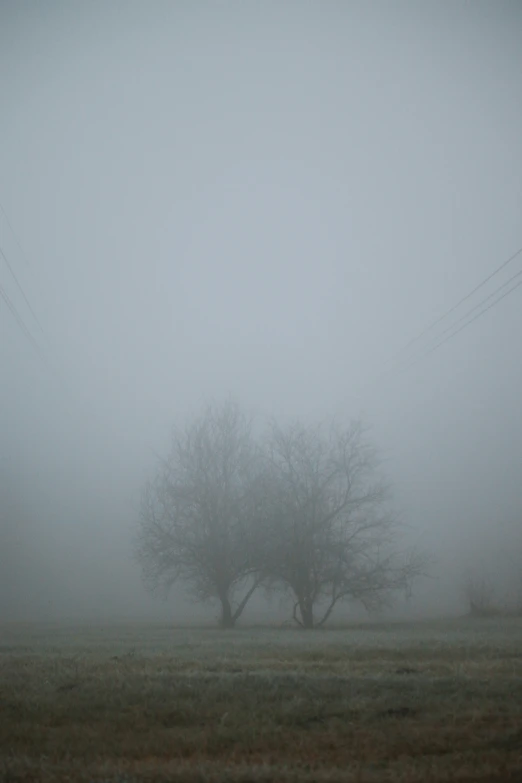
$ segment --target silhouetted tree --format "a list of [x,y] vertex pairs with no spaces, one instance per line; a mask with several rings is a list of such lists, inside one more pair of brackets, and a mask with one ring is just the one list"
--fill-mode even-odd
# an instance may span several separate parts
[[409,590],[413,579],[423,571],[425,559],[413,552],[397,552],[399,527],[388,509],[389,488],[376,475],[378,463],[376,453],[366,439],[364,430],[359,422],[345,428],[334,425],[327,429],[296,424],[283,429],[275,424],[271,428],[267,454],[267,526],[270,532],[260,556],[272,583],[288,590],[294,599],[293,618],[306,629],[323,625],[341,599],[356,599],[370,609],[387,603],[396,589]]
[[464,578],[463,585],[463,590],[465,599],[468,605],[469,614],[474,617],[487,617],[497,614],[499,610],[495,605],[495,590],[492,582],[486,573],[483,566],[481,569],[469,570]]
[[229,400],[220,406],[212,405],[182,432],[174,432],[169,457],[160,464],[157,475],[146,485],[143,495],[136,555],[141,565],[146,586],[153,591],[160,589],[168,590],[178,580],[187,584],[198,599],[205,600],[218,599],[221,607],[221,625],[226,628],[233,627],[259,583],[258,568],[252,556],[260,530],[258,524],[260,458],[252,438],[250,423],[234,401]]

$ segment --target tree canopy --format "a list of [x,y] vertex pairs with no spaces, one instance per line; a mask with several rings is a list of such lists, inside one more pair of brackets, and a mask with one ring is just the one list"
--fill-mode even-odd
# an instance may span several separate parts
[[160,465],[156,476],[146,484],[143,494],[137,552],[147,587],[154,591],[162,588],[167,590],[178,580],[182,580],[199,600],[217,599],[221,606],[221,625],[232,628],[243,611],[258,582],[253,558],[256,512],[254,489],[261,462],[251,435],[250,423],[235,402],[230,400],[220,406],[210,405],[202,415],[180,432],[173,432],[170,454]]
[[389,602],[397,590],[409,590],[413,580],[423,572],[424,557],[401,546],[400,526],[390,506],[390,488],[379,474],[379,459],[360,421],[350,425],[308,426],[299,422],[284,427],[272,422],[265,439],[255,440],[250,421],[235,401],[230,400],[221,405],[211,405],[181,432],[173,431],[170,453],[144,488],[136,553],[148,588],[168,590],[176,581],[184,582],[198,599],[219,601],[222,627],[233,627],[259,584],[284,591],[292,596],[294,621],[307,629],[325,624],[337,604],[344,600],[358,601],[368,608],[379,607]]

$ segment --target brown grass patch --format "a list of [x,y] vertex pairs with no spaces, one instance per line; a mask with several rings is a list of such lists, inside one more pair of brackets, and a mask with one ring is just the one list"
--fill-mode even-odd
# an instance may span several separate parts
[[501,627],[498,623],[480,631],[459,629],[459,642],[427,627],[423,633],[394,629],[375,640],[363,630],[297,635],[244,631],[231,634],[151,629],[150,637],[142,637],[143,630],[75,632],[74,638],[48,632],[39,634],[9,630],[0,657],[0,781],[72,781],[135,783],[142,781],[338,781],[420,781],[497,782],[522,779],[522,624]]

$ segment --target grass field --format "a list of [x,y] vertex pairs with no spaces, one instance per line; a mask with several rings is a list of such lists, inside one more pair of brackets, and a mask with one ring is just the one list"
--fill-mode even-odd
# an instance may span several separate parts
[[401,781],[408,783],[430,781],[488,782],[522,781],[522,620],[492,620],[361,626],[313,633],[290,629],[244,629],[231,632],[150,626],[64,627],[13,626],[0,628],[0,781],[86,781],[90,782],[187,781]]

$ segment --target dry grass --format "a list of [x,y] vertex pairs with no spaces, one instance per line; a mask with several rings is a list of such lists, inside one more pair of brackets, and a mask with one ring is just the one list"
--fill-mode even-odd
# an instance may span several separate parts
[[522,780],[522,621],[488,620],[414,625],[369,626],[313,633],[284,630],[242,630],[231,632],[150,627],[72,628],[2,628],[0,651],[0,781],[78,781],[134,783],[140,781],[372,781],[449,781],[494,783]]

